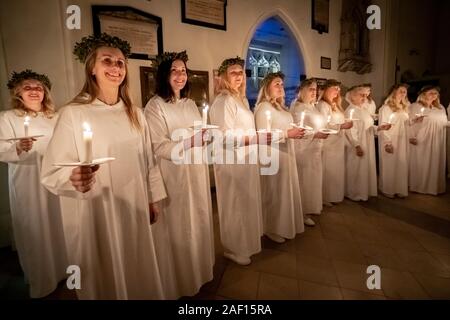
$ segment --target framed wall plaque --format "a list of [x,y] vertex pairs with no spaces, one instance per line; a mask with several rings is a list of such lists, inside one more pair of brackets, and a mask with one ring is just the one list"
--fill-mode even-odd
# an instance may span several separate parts
[[146,12],[125,6],[103,6],[93,5],[92,10],[94,34],[98,35],[103,32],[116,36],[129,42],[131,46],[132,53],[130,58],[137,59],[143,59],[148,60],[163,52],[162,23],[162,19]]
[[325,57],[321,57],[320,63],[321,67],[321,69],[326,69],[330,70],[331,68],[331,58]]
[[227,0],[181,0],[182,22],[221,30],[226,30],[226,10]]

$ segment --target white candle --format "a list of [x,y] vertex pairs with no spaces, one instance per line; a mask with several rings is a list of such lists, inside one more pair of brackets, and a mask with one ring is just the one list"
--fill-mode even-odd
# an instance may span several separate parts
[[421,116],[425,115],[424,114],[425,109],[423,106],[421,109]]
[[393,114],[395,113],[392,113],[389,118],[388,123],[391,124],[392,124],[392,120],[393,120],[395,115]]
[[202,104],[204,105],[202,113],[202,127],[205,128],[207,127],[207,115],[209,107],[207,104]]
[[301,112],[300,127],[303,127],[304,125],[304,121],[305,115],[304,111]]
[[83,140],[85,148],[85,158],[83,162],[86,163],[91,163],[93,159],[92,141],[93,135],[93,134],[90,127],[88,123],[84,122],[83,125],[84,130],[83,131]]
[[266,127],[268,132],[272,131],[271,130],[271,112],[267,110],[265,113],[266,117]]
[[350,112],[350,120],[354,119],[353,118],[354,109],[353,108]]
[[24,136],[27,137],[28,137],[28,132],[30,121],[30,117],[28,116],[26,116],[24,120]]
[[327,120],[328,125],[329,124],[331,120],[331,115],[328,115]]

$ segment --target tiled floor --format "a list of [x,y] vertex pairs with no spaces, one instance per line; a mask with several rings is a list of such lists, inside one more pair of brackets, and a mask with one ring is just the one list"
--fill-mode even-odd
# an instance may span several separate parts
[[[215,213],[216,255],[215,277],[213,281],[203,286],[199,294],[189,299],[281,299],[285,300],[324,299],[338,300],[343,299],[450,299],[450,191],[446,194],[438,197],[413,194],[408,198],[391,200],[380,196],[364,203],[359,203],[346,200],[341,204],[325,209],[321,215],[314,218],[318,224],[314,227],[308,227],[305,232],[294,239],[283,244],[277,244],[263,237],[263,251],[252,257],[252,264],[243,267],[223,258],[218,231],[217,213]],[[2,262],[0,273],[0,297],[26,297],[26,290],[15,255],[8,253],[3,249],[1,258]],[[366,271],[369,265],[378,265],[381,269],[381,290],[368,290],[366,283],[369,276]],[[60,286],[48,299],[75,299],[74,294]]]

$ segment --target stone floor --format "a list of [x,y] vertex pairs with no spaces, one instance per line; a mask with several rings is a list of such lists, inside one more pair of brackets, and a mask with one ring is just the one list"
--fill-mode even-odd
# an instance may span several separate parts
[[[214,280],[204,285],[197,296],[188,299],[274,299],[294,300],[329,299],[333,300],[348,299],[450,299],[450,192],[438,197],[412,194],[406,199],[390,199],[380,196],[365,202],[354,202],[346,200],[341,204],[323,210],[322,215],[315,217],[317,225],[283,244],[277,244],[263,237],[263,251],[252,257],[252,265],[243,267],[223,258],[218,231],[217,215],[215,211],[216,261]],[[5,248],[0,250],[0,298],[28,298],[26,286],[15,254]],[[378,265],[381,269],[381,290],[369,290],[366,285],[368,275],[366,271],[369,265]],[[62,285],[46,299],[76,299],[75,295]]]

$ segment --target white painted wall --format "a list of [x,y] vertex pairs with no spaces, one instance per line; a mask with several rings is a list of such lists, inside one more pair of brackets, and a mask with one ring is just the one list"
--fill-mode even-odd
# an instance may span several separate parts
[[[176,51],[187,50],[190,59],[188,64],[191,69],[210,71],[210,91],[212,95],[212,69],[216,69],[223,59],[236,56],[246,57],[248,45],[258,25],[271,16],[276,14],[286,23],[297,40],[302,51],[307,76],[339,79],[347,86],[368,81],[373,82],[375,99],[379,102],[386,86],[384,73],[385,65],[385,52],[384,45],[388,25],[384,23],[381,31],[371,31],[371,51],[374,68],[372,74],[358,75],[353,72],[342,73],[337,71],[337,62],[339,50],[340,28],[341,0],[330,1],[330,30],[328,34],[319,35],[316,30],[311,30],[311,0],[229,0],[227,7],[227,32],[188,24],[181,23],[180,0],[154,0],[150,1],[136,0],[123,1],[115,0],[17,0],[15,1],[0,1],[0,79],[3,85],[11,71],[29,68],[48,74],[54,84],[53,95],[58,106],[62,105],[72,98],[81,88],[83,81],[83,69],[81,64],[75,60],[71,52],[75,42],[92,33],[91,4],[104,5],[126,5],[161,17],[163,21],[163,42],[165,51]],[[147,60],[131,60],[129,64],[132,97],[137,105],[141,105],[139,66],[151,65]],[[71,4],[79,5],[82,13],[81,22],[81,30],[69,30],[65,28],[66,8]],[[330,57],[332,61],[332,70],[320,69],[320,56]],[[0,90],[1,107],[6,108],[8,104],[8,93],[3,86]],[[0,170],[0,186],[2,195],[6,194],[5,185],[6,177],[5,170]],[[0,197],[0,217],[9,211],[8,205],[4,199]],[[383,15],[386,0],[374,1],[381,6]]]

